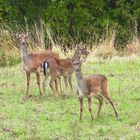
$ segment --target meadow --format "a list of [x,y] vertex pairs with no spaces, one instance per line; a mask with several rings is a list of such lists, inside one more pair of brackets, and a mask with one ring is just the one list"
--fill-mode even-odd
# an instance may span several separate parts
[[15,66],[11,67],[6,67],[0,68],[0,140],[23,140],[25,139],[32,140],[88,140],[140,140],[140,74],[140,58],[137,56],[130,57],[114,57],[109,60],[102,60],[97,58],[91,57],[83,64],[82,69],[84,76],[89,74],[100,73],[106,75],[108,78],[110,86],[110,94],[113,100],[119,115],[117,119],[110,105],[110,104],[104,102],[100,117],[97,118],[98,100],[93,97],[92,100],[92,111],[94,116],[94,120],[92,122],[88,110],[87,101],[86,97],[85,99],[83,118],[82,122],[79,119],[79,101],[76,95],[75,78],[75,74],[73,74],[73,92],[71,92],[69,88],[69,97],[65,97],[65,88],[63,85],[63,94],[58,97],[55,97],[51,90],[49,86],[46,89],[46,93],[45,97],[40,97],[34,73],[31,77],[30,94],[33,95],[29,98],[25,98],[26,80],[25,74],[22,69],[21,63]]

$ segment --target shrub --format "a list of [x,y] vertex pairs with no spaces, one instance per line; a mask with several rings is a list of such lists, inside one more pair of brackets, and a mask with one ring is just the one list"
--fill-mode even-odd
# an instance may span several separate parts
[[0,39],[0,66],[14,65],[20,62],[19,49],[18,51],[17,45],[13,38],[13,36],[10,32],[9,30],[1,29],[0,34],[1,32]]

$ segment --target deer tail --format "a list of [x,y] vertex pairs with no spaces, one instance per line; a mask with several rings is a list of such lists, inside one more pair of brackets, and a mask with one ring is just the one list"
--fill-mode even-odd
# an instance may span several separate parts
[[43,64],[43,70],[45,76],[47,72],[49,67],[49,63],[46,61],[44,61]]

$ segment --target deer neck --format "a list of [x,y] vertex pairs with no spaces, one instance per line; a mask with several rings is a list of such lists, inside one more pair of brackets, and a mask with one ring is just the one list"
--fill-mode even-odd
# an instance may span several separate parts
[[80,54],[79,51],[75,51],[74,57],[75,59],[79,59],[80,58]]
[[79,71],[75,71],[76,77],[77,82],[85,79],[83,79],[83,75],[80,69]]
[[88,92],[88,90],[86,82],[83,77],[83,75],[81,71],[82,70],[78,71],[75,71],[76,79],[77,83],[77,87],[79,91],[80,93],[81,91],[80,95],[82,93],[83,94],[87,94]]
[[27,64],[28,63],[29,55],[26,48],[28,47],[25,45],[21,45],[21,58],[24,64]]

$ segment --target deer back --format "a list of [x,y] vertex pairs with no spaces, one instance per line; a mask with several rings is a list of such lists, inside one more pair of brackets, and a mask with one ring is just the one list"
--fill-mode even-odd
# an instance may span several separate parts
[[87,89],[88,87],[89,93],[99,94],[98,93],[103,91],[108,90],[108,82],[107,78],[103,75],[97,74],[93,75],[90,75],[84,78],[87,84]]
[[72,65],[69,60],[70,59],[59,59],[59,64],[57,64],[61,67],[59,68],[62,68],[62,72],[63,70],[68,73],[73,73],[74,70]]

